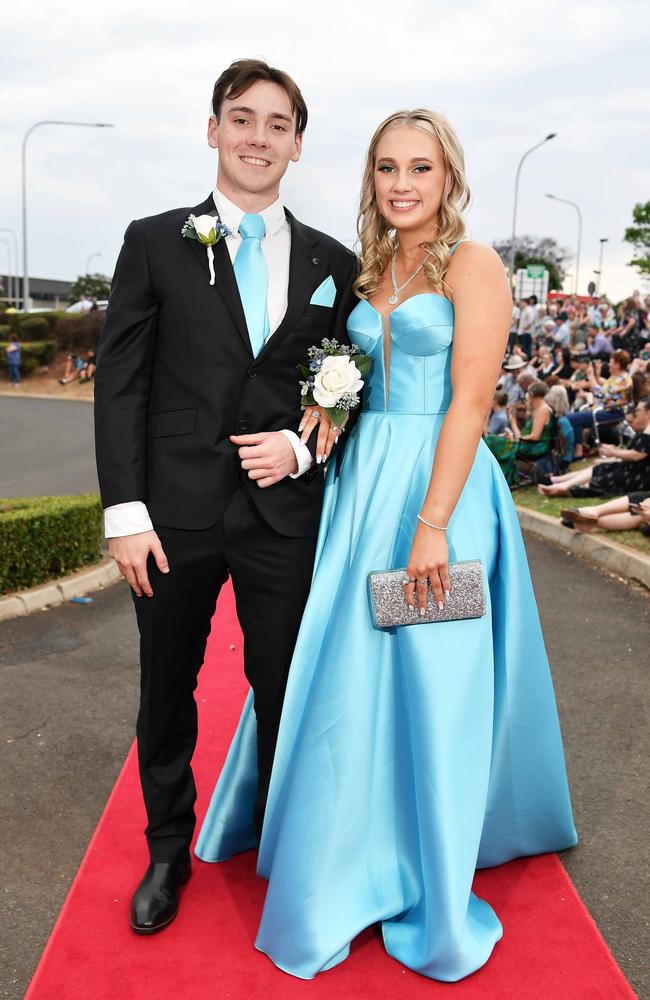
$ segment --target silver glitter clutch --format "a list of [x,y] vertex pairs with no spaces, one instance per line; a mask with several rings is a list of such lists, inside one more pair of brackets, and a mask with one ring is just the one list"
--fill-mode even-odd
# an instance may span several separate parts
[[451,587],[450,598],[445,598],[443,610],[439,610],[432,589],[428,587],[426,614],[420,615],[418,607],[414,612],[406,603],[403,586],[406,574],[404,569],[371,572],[368,577],[372,612],[376,626],[380,628],[477,618],[485,614],[485,603],[482,566],[480,560],[468,560],[448,564]]

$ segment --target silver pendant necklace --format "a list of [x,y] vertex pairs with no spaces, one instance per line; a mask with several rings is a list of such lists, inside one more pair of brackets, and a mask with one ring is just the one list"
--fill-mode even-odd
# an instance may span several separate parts
[[407,280],[400,286],[397,285],[396,269],[396,261],[399,244],[397,244],[393,252],[391,264],[391,281],[393,289],[393,294],[388,299],[388,303],[392,305],[397,303],[401,292],[410,284],[423,268],[426,260],[426,257],[430,255],[430,251],[427,251],[424,259]]

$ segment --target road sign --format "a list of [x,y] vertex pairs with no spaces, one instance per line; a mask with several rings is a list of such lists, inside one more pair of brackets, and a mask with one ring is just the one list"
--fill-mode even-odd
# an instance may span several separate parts
[[520,300],[535,294],[539,303],[545,303],[548,292],[549,276],[548,270],[542,265],[530,265],[526,268],[517,269],[515,283],[515,299]]

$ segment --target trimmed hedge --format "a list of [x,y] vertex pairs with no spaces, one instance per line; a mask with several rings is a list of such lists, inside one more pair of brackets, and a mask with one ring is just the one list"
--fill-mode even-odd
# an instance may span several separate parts
[[10,332],[17,333],[22,343],[35,340],[52,339],[56,341],[57,349],[78,353],[83,350],[96,349],[98,340],[105,318],[105,312],[97,310],[76,314],[71,314],[64,311],[53,311],[29,314],[0,312],[0,338],[5,340]]
[[0,594],[34,586],[99,561],[101,557],[103,514],[99,496],[95,494],[85,494],[77,496],[36,497],[0,500]]
[[[36,368],[40,366],[49,364],[57,355],[57,343],[53,340],[37,342],[21,342],[21,371],[23,375],[28,374]],[[7,370],[7,357],[5,349],[8,344],[0,342],[0,369]]]
[[65,314],[60,317],[50,336],[55,336],[59,349],[77,353],[91,349],[96,349],[99,336],[102,329],[106,313],[98,310],[87,312],[83,314]]
[[32,341],[46,339],[51,328],[47,320],[44,316],[26,316],[21,322],[19,328],[19,336],[21,340]]

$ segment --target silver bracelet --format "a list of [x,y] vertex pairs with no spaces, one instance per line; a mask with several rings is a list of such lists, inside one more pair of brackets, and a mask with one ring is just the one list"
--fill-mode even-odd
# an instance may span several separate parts
[[440,525],[435,524],[425,519],[418,513],[417,519],[427,526],[440,530],[445,531],[448,529]]

